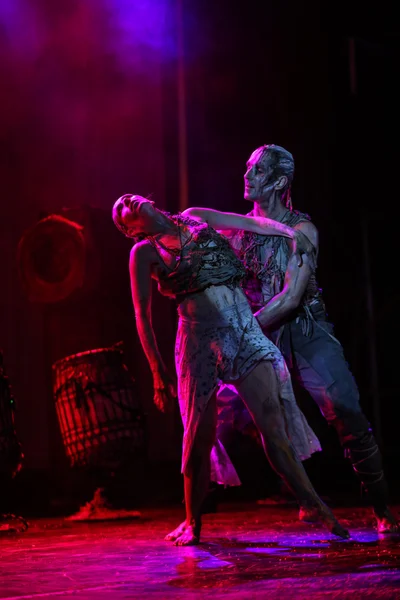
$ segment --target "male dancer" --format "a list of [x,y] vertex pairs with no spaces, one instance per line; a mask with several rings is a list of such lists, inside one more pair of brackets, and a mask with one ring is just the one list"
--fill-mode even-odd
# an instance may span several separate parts
[[[380,533],[400,532],[399,524],[389,510],[387,486],[382,467],[381,455],[373,435],[371,427],[360,406],[358,389],[346,362],[341,344],[334,336],[332,325],[326,320],[325,307],[315,276],[315,265],[306,257],[301,265],[290,256],[289,248],[284,238],[241,231],[226,232],[238,256],[245,265],[247,275],[243,285],[246,295],[265,334],[272,339],[281,350],[293,379],[307,391],[318,405],[324,417],[337,431],[342,446],[364,488],[377,520],[377,528]],[[318,254],[318,231],[307,215],[293,210],[291,199],[291,186],[294,174],[294,160],[292,154],[280,146],[266,144],[256,149],[249,158],[244,178],[245,186],[244,198],[254,203],[251,215],[270,218],[303,232],[313,244]],[[300,508],[300,520],[314,520],[314,514]],[[230,401],[236,405],[241,399],[233,397]]]

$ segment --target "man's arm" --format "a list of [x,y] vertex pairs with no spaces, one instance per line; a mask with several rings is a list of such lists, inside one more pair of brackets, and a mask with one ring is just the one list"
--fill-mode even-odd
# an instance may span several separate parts
[[[312,259],[308,256],[304,255],[300,266],[297,255],[293,254],[290,258],[287,267],[283,289],[268,302],[266,306],[260,309],[255,315],[258,321],[263,329],[276,329],[286,317],[298,307],[305,292],[311,275],[314,269],[314,264]],[[308,222],[298,224],[294,229],[300,230],[311,242],[315,249],[315,253],[318,254],[318,232],[314,225]]]

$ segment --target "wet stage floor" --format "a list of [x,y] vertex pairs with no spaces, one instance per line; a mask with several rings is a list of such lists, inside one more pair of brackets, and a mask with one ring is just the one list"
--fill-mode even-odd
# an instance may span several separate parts
[[177,547],[163,540],[163,536],[180,522],[183,515],[181,507],[158,510],[141,510],[141,519],[115,522],[75,523],[61,519],[34,519],[26,533],[0,536],[0,599],[57,598],[71,597],[75,600],[112,598],[116,599],[170,599],[221,598],[282,600],[287,598],[328,599],[400,599],[400,535],[378,535],[374,529],[371,513],[365,509],[336,509],[336,514],[351,531],[352,537],[346,541],[339,540],[320,526],[297,522],[297,510],[285,507],[231,504],[222,506],[217,514],[205,515],[202,542],[198,547]]

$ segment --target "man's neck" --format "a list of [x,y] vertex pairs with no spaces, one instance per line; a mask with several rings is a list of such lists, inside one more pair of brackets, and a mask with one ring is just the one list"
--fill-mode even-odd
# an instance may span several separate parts
[[255,216],[264,217],[279,221],[283,218],[286,213],[288,209],[283,205],[280,199],[276,197],[258,201],[254,203],[253,211]]

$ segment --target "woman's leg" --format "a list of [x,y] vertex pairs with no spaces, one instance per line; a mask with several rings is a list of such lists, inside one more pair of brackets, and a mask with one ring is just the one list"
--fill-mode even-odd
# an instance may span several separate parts
[[264,361],[259,364],[241,381],[235,386],[243,401],[246,405],[260,433],[265,452],[271,465],[284,481],[295,496],[302,507],[317,508],[321,518],[332,532],[342,537],[349,537],[348,532],[341,527],[330,510],[321,500],[312,485],[304,468],[286,434],[285,423],[280,401],[277,375],[271,362]]
[[194,545],[199,543],[201,527],[201,508],[209,488],[210,476],[210,455],[215,439],[217,418],[216,397],[214,393],[208,403],[198,427],[190,457],[184,476],[184,485],[186,516],[186,520],[175,530],[166,536],[165,540],[174,541],[176,545]]

